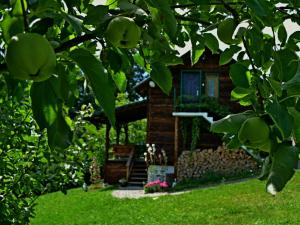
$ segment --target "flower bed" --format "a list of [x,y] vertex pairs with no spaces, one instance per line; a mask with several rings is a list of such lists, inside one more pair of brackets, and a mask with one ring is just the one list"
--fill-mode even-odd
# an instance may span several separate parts
[[162,192],[167,191],[167,190],[169,186],[166,181],[154,180],[156,181],[149,182],[144,186],[144,190],[145,194],[150,193],[158,192]]

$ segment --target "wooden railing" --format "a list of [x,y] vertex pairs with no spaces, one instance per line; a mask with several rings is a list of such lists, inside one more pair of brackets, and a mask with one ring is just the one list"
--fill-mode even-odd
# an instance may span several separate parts
[[129,155],[129,157],[126,163],[126,179],[128,182],[130,174],[133,166],[134,152],[135,152],[134,149],[132,149]]

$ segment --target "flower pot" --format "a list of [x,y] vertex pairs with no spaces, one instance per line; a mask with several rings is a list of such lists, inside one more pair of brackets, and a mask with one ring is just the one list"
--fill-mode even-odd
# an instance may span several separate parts
[[147,170],[147,176],[148,174],[147,181],[147,182],[151,182],[157,180],[166,181],[166,175],[169,174],[173,174],[174,172],[174,166],[170,166],[154,165],[150,165]]

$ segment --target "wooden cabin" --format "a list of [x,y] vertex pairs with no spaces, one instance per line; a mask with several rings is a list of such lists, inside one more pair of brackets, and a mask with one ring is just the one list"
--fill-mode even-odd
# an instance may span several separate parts
[[[167,153],[169,165],[175,165],[179,156],[184,149],[180,125],[182,119],[190,117],[200,117],[204,119],[209,123],[217,119],[213,112],[203,111],[199,106],[204,95],[215,99],[221,104],[228,106],[233,112],[238,110],[237,106],[230,101],[230,95],[233,85],[229,76],[229,65],[219,66],[219,55],[214,55],[207,49],[195,65],[191,65],[190,57],[189,53],[182,56],[184,64],[170,67],[173,77],[173,85],[172,92],[168,95],[162,92],[160,88],[149,78],[145,80],[136,86],[136,91],[146,100],[116,109],[117,128],[132,121],[143,118],[147,118],[147,135],[145,143],[155,144],[159,148],[163,148]],[[133,162],[127,160],[134,161],[129,153],[126,161],[122,165],[116,161],[114,162],[107,159],[105,174],[106,181],[111,182],[116,182],[119,178],[124,177],[130,180],[131,174],[135,167]],[[203,146],[216,147],[221,144],[221,138],[206,131],[201,133],[201,142],[199,147]],[[109,131],[108,121],[104,115],[92,118],[95,123],[106,123]],[[109,146],[109,137],[106,135],[107,145],[107,151]]]

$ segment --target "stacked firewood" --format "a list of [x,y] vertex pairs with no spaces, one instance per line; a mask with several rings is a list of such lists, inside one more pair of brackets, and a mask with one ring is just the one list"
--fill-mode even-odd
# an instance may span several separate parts
[[178,159],[177,166],[177,177],[179,181],[184,179],[191,178],[200,178],[204,175],[208,173],[213,173],[227,175],[241,174],[244,171],[257,171],[259,165],[256,161],[243,150],[229,150],[224,146],[220,146],[216,149],[200,149],[193,151],[183,151],[181,155]]

